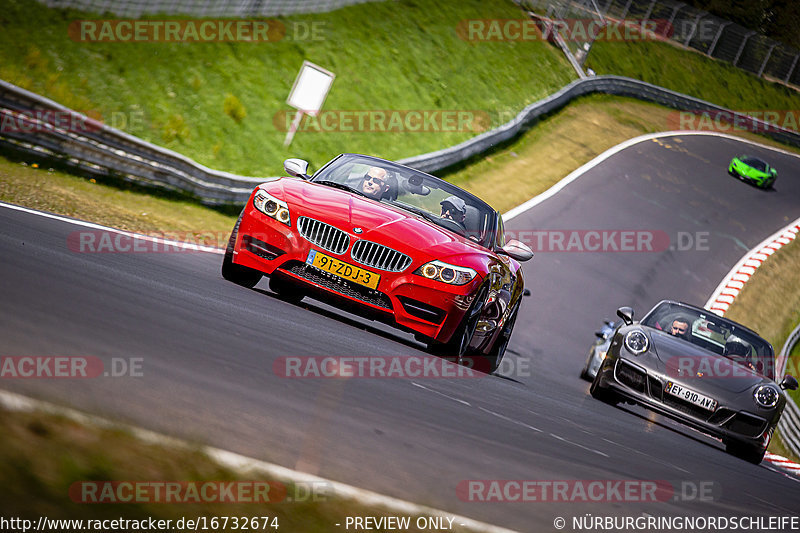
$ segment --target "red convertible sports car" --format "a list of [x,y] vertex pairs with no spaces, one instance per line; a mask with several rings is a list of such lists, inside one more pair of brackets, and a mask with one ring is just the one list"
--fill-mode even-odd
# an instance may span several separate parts
[[273,179],[255,188],[232,231],[222,266],[222,277],[245,287],[254,287],[264,275],[270,276],[270,289],[286,300],[296,302],[309,295],[370,318],[381,320],[412,333],[432,351],[486,371],[493,371],[500,364],[513,328],[525,288],[520,263],[533,257],[530,248],[515,240],[505,241],[502,219],[496,211],[475,196],[443,180],[399,164],[365,155],[341,154],[310,176],[306,175],[308,162],[289,158],[283,165],[290,177]]

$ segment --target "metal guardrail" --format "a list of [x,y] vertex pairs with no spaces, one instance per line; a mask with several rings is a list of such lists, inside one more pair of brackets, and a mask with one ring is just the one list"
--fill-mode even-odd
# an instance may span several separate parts
[[779,141],[800,147],[800,134],[795,131],[778,127],[756,118],[724,108],[702,100],[641,81],[629,78],[616,76],[597,76],[574,81],[553,95],[527,106],[514,119],[503,125],[450,148],[401,160],[403,164],[428,172],[434,172],[462,162],[513,138],[532,126],[537,119],[563,107],[576,98],[595,93],[601,93],[635,98],[680,110],[707,113],[714,120],[720,117],[728,117],[737,124],[751,131],[760,131]]
[[[784,445],[792,451],[796,456],[800,457],[800,409],[791,398],[787,396],[787,402],[783,413],[778,425]],[[784,345],[778,358],[777,368],[781,371],[776,376],[782,376],[785,372],[786,365],[790,354],[794,347],[800,340],[800,324],[792,332]]]
[[[564,20],[576,19],[593,20],[601,15],[608,19],[651,23],[656,35],[701,52],[707,56],[729,63],[738,68],[756,75],[800,87],[800,49],[781,43],[733,22],[721,18],[677,0],[513,0],[528,10],[546,13],[549,18]],[[573,53],[580,54],[584,44],[591,43],[591,38],[572,38]]]
[[245,177],[207,168],[182,155],[107,126],[46,98],[0,80],[0,143],[13,150],[43,157],[50,157],[89,173],[111,176],[147,185],[186,192],[211,205],[242,203],[257,184],[263,182],[265,178]]
[[[90,119],[53,101],[0,80],[0,146],[25,153],[54,158],[84,171],[189,193],[207,205],[240,204],[246,200],[253,187],[269,178],[240,176],[207,168],[178,153],[162,148]],[[526,107],[508,122],[452,147],[401,160],[403,164],[431,173],[456,165],[484,153],[513,138],[531,127],[538,119],[563,107],[576,98],[595,93],[600,93],[631,97],[686,111],[709,113],[715,119],[724,116],[751,131],[761,131],[775,139],[796,146],[800,146],[800,134],[692,97],[637,80],[614,76],[597,76],[574,81],[556,93]],[[87,125],[81,128],[64,127],[56,120],[47,120],[48,112],[74,116]],[[7,122],[16,125],[9,128]]]

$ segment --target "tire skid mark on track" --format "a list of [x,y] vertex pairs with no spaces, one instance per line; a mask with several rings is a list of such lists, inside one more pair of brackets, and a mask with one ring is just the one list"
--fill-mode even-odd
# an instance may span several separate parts
[[542,430],[523,422],[515,420],[499,413],[490,410],[480,406],[478,406],[478,409],[488,414],[492,415],[501,419],[537,432],[542,434]]
[[438,395],[467,406],[471,407],[470,403],[466,401],[446,394],[436,390],[417,383],[415,382],[411,382],[412,385],[419,388],[432,392]]
[[676,470],[686,474],[692,474],[692,472],[676,465],[675,463],[664,461],[640,450],[616,442],[606,438],[602,438],[602,440],[623,449],[627,452],[633,452],[648,458],[651,461]]
[[593,449],[578,443],[574,442],[555,434],[551,433],[549,435],[553,438],[561,442],[567,443],[593,453],[600,455],[604,457],[608,458],[611,457],[607,454],[598,450]]

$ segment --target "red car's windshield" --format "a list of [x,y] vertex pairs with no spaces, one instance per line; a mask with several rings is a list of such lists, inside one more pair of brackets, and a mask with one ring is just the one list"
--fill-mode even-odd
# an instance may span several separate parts
[[312,181],[338,185],[377,201],[388,203],[418,215],[442,227],[466,237],[488,248],[492,248],[497,230],[497,213],[484,202],[467,192],[443,180],[415,170],[383,160],[362,156],[345,154],[332,161],[313,176]]

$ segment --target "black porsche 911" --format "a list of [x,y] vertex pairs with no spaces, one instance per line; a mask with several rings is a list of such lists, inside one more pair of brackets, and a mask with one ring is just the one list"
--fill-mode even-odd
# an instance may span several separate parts
[[616,313],[625,322],[616,332],[600,369],[592,383],[590,393],[595,398],[611,404],[623,401],[641,405],[720,439],[725,444],[727,452],[756,464],[761,462],[786,402],[783,390],[798,388],[797,379],[787,374],[778,385],[775,381],[775,357],[773,348],[768,342],[746,327],[701,308],[673,301],[661,301],[640,322],[634,322],[632,308],[621,307]]

